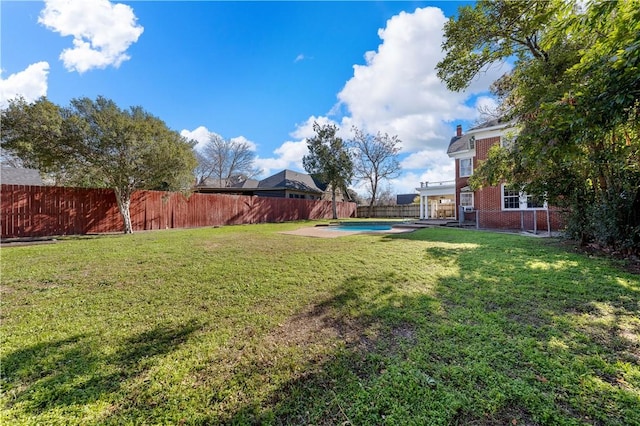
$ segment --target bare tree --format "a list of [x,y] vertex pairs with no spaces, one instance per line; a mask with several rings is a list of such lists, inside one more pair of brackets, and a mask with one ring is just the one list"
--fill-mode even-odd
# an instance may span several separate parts
[[353,154],[354,172],[356,178],[365,183],[365,186],[370,196],[369,209],[369,214],[371,216],[373,207],[376,203],[377,197],[380,191],[380,186],[381,182],[390,180],[398,177],[400,173],[400,166],[397,156],[400,149],[399,145],[401,142],[397,135],[391,136],[386,133],[382,135],[379,131],[376,135],[367,134],[354,126],[352,129],[354,136],[350,143]]
[[195,154],[198,160],[198,165],[195,171],[199,185],[209,178],[214,179],[218,181],[220,186],[228,187],[232,184],[252,178],[261,173],[260,169],[255,168],[255,153],[248,142],[239,138],[227,140],[214,133],[210,133],[209,140],[201,150]]
[[389,185],[386,185],[384,188],[380,189],[377,198],[375,205],[382,206],[392,206],[397,205],[397,197],[395,193],[394,193]]

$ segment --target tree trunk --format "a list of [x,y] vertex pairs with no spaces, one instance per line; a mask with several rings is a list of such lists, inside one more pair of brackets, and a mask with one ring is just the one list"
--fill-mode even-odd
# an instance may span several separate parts
[[118,207],[123,219],[124,225],[123,230],[125,234],[129,234],[133,233],[132,224],[130,214],[131,191],[127,190],[122,191],[118,188],[115,188],[114,190]]
[[370,203],[368,207],[368,215],[369,217],[373,217],[373,209],[375,202],[375,192],[371,199]]
[[372,196],[370,202],[368,210],[368,213],[369,217],[373,217],[373,208],[376,200],[377,190],[377,182],[372,179],[370,180],[371,188],[371,192]]
[[338,219],[337,211],[336,194],[336,190],[334,186],[332,186],[332,202],[333,220]]

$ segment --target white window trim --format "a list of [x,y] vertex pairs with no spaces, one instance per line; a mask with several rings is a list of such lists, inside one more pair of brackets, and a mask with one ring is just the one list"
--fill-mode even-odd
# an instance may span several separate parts
[[[461,192],[460,195],[460,204],[461,206],[474,207],[475,205],[475,200],[474,193],[472,192]],[[466,205],[464,204],[463,203],[462,199],[464,194],[466,194],[470,195],[471,203]]]
[[[470,177],[473,173],[473,157],[468,157],[470,158],[463,158],[459,159],[459,171],[460,177]],[[464,161],[465,160],[469,160],[470,162],[470,173],[468,174],[463,174],[462,161]]]
[[508,131],[507,131],[500,135],[500,146],[503,148],[508,149],[512,149],[515,144],[516,140],[517,140],[520,129],[512,129]]
[[528,207],[527,199],[529,195],[524,192],[520,191],[519,196],[519,208],[506,208],[504,205],[505,191],[505,187],[509,185],[503,183],[501,186],[501,196],[500,198],[501,210],[506,211],[520,211],[525,210],[529,211],[538,210],[547,210],[548,206],[546,201],[544,202],[542,207]]
[[512,136],[508,137],[504,135],[503,135],[501,136],[500,137],[500,146],[501,148],[510,149],[514,145],[516,137]]

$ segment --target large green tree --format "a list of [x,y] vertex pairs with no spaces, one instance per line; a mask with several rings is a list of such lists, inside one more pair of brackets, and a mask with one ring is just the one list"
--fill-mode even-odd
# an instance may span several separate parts
[[333,218],[337,220],[336,191],[341,190],[346,196],[348,187],[354,175],[352,158],[343,139],[337,136],[338,129],[337,126],[331,124],[321,125],[314,121],[313,129],[316,133],[315,137],[307,139],[307,146],[310,154],[303,156],[303,166],[308,173],[318,176],[319,179],[330,186],[332,193]]
[[30,104],[21,99],[10,102],[8,107],[2,110],[3,131],[1,139],[3,151],[21,159],[26,164],[55,174],[60,182],[69,185],[109,188],[114,190],[119,209],[124,221],[124,233],[133,232],[129,209],[133,192],[142,189],[173,190],[185,190],[191,186],[196,162],[192,149],[193,143],[167,127],[163,121],[138,106],[123,110],[112,101],[103,97],[95,99],[81,98],[72,100],[69,107],[61,108],[42,98]]
[[516,140],[509,149],[493,148],[488,160],[475,171],[471,183],[477,186],[505,181],[522,186],[529,193],[547,197],[550,203],[568,208],[568,231],[585,242],[592,241],[618,249],[640,251],[640,147],[638,114],[640,93],[640,11],[635,1],[596,1],[580,4],[573,2],[544,0],[527,2],[483,1],[461,9],[459,17],[450,20],[445,28],[445,58],[438,66],[439,75],[452,90],[463,90],[483,67],[500,60],[514,60],[513,70],[494,83],[493,89],[500,101],[500,113],[506,118],[517,120],[519,132]]
[[350,142],[353,155],[354,172],[354,176],[365,183],[365,186],[370,195],[369,214],[371,217],[373,207],[380,192],[380,186],[382,182],[398,177],[400,172],[400,164],[397,158],[401,141],[397,135],[391,136],[386,133],[383,134],[379,132],[374,135],[365,132],[354,126],[352,129],[354,135]]
[[65,121],[60,107],[44,98],[28,104],[22,97],[9,100],[8,106],[1,111],[1,124],[2,128],[0,133],[3,161],[7,158],[12,160],[12,164],[30,168],[38,168],[43,173],[58,172],[61,165],[69,156],[62,148],[68,144],[60,142],[66,137],[64,133]]

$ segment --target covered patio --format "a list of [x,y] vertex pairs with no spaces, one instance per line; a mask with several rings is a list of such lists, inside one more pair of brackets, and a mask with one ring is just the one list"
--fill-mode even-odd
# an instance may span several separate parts
[[416,188],[419,194],[420,200],[420,219],[448,219],[455,220],[456,216],[455,180],[450,181],[432,182],[420,182],[420,187]]

